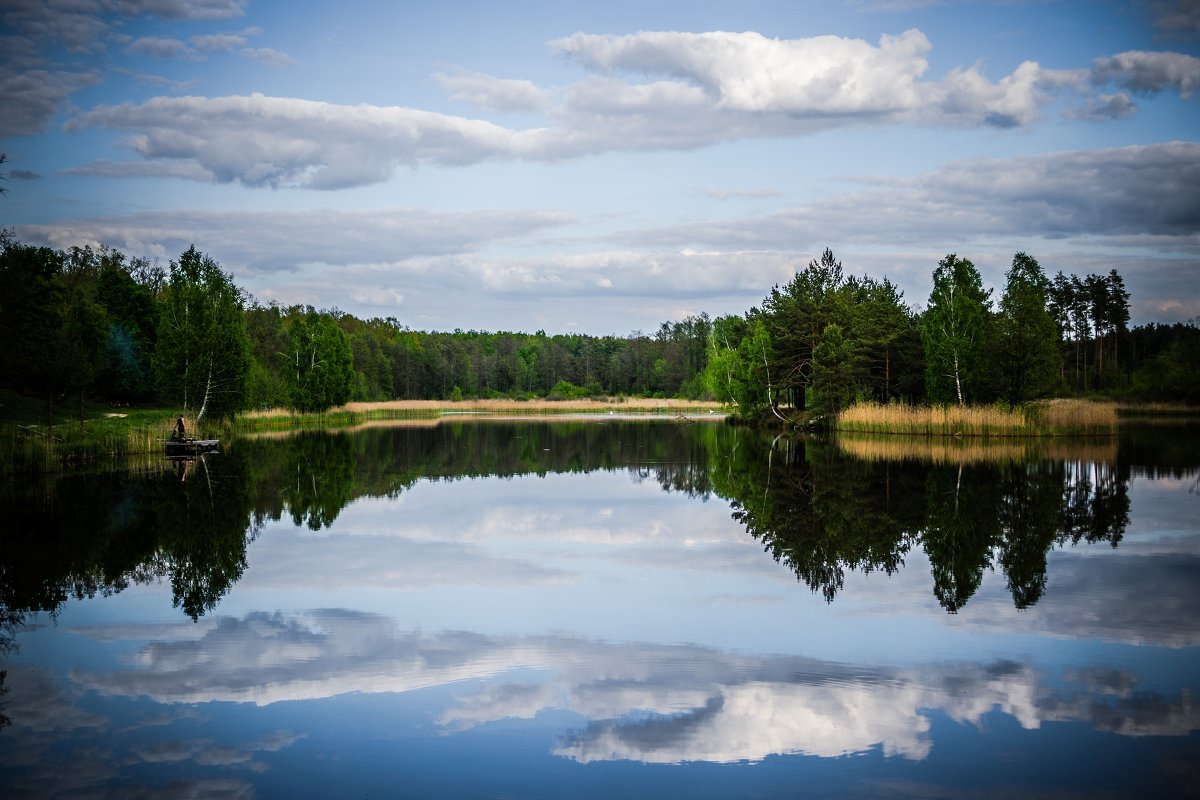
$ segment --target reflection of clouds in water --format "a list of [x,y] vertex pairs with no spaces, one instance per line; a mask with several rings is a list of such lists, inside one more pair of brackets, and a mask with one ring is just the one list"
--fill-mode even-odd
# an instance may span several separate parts
[[999,709],[1030,730],[1047,721],[1074,721],[1122,734],[1179,735],[1200,727],[1200,709],[1193,709],[1187,694],[1173,699],[1136,693],[1134,676],[1113,670],[1082,669],[1068,675],[1069,689],[1045,690],[1034,667],[1007,661],[984,664],[958,663],[903,670],[850,666],[792,656],[748,656],[697,646],[607,644],[562,636],[506,637],[457,632],[428,635],[400,631],[389,618],[352,611],[322,610],[298,615],[252,614],[241,620],[222,619],[199,641],[150,642],[139,651],[132,669],[103,674],[77,672],[73,677],[83,686],[106,694],[150,696],[162,702],[238,701],[259,703],[320,698],[348,692],[396,692],[497,676],[520,669],[535,669],[536,678],[526,682],[486,680],[441,714],[440,725],[460,731],[502,719],[528,719],[550,709],[571,710],[594,721],[561,741],[555,753],[581,761],[628,759],[657,763],[754,760],[785,753],[837,756],[879,748],[884,754],[919,760],[931,753],[930,712],[937,711],[960,723],[983,727],[985,715]]
[[1019,632],[1075,639],[1091,638],[1130,644],[1182,647],[1200,645],[1200,555],[1193,555],[1194,542],[1155,541],[1121,546],[1115,550],[1106,545],[1073,545],[1048,553],[1047,590],[1034,606],[1016,610],[1001,572],[987,572],[980,590],[953,616],[949,616],[932,595],[933,581],[928,557],[918,548],[905,555],[905,567],[893,576],[868,575],[847,571],[845,587],[834,604],[855,603],[852,614],[892,614],[897,607],[924,608],[926,614],[956,627],[969,626],[999,634]]
[[529,560],[496,555],[482,548],[463,544],[416,541],[395,537],[337,536],[326,538],[288,536],[257,542],[248,552],[248,568],[239,585],[242,590],[252,588],[310,586],[314,575],[320,575],[323,589],[371,586],[410,589],[426,589],[443,585],[496,587],[546,585],[566,582],[573,577],[570,573]]
[[309,586],[313,574],[323,575],[321,587],[332,589],[367,586],[419,589],[447,586],[517,587],[555,585],[579,580],[581,570],[601,564],[601,559],[657,569],[698,569],[786,577],[727,513],[713,513],[713,506],[663,494],[658,485],[631,486],[628,475],[600,475],[595,485],[572,476],[520,477],[504,481],[420,482],[397,498],[361,498],[343,511],[328,531],[316,536],[278,528],[267,531],[248,549],[248,566],[238,588]]
[[1016,614],[1024,616],[1029,629],[1060,636],[1103,639],[1131,644],[1149,644],[1173,647],[1185,647],[1200,644],[1200,576],[1200,558],[1178,553],[1171,555],[1115,555],[1110,558],[1082,556],[1067,551],[1050,554],[1047,592],[1033,608],[1018,613],[998,597],[987,603],[978,618],[981,622],[1008,628]]
[[[56,683],[49,673],[37,668],[9,668],[8,674],[13,690],[4,709],[13,724],[0,734],[0,764],[7,772],[0,784],[12,796],[108,796],[104,787],[120,786],[121,797],[252,797],[253,785],[237,777],[202,778],[172,782],[169,786],[140,784],[136,767],[148,764],[192,764],[202,768],[239,769],[261,772],[268,767],[256,758],[261,753],[282,751],[303,736],[280,730],[245,743],[227,742],[218,744],[209,739],[147,739],[147,732],[154,729],[156,737],[175,723],[194,721],[195,711],[187,709],[171,714],[153,716],[113,729],[110,719],[79,707],[75,692]],[[71,741],[72,747],[63,748],[62,741]],[[165,632],[174,626],[161,626]]]
[[283,732],[276,732],[262,739],[246,743],[235,747],[216,743],[208,739],[184,740],[172,739],[134,745],[129,748],[130,755],[126,764],[194,762],[199,765],[224,767],[243,766],[255,771],[262,771],[266,766],[254,760],[257,754],[264,752],[276,752],[287,747],[304,736]]
[[362,498],[343,512],[333,526],[336,533],[382,536],[402,536],[410,539],[481,543],[503,540],[544,540],[546,544],[677,544],[686,541],[717,544],[744,541],[744,531],[725,514],[713,512],[712,506],[679,496],[665,495],[656,483],[632,481],[624,471],[589,473],[586,482],[573,474],[529,475],[500,480],[454,482],[419,482],[398,498]]

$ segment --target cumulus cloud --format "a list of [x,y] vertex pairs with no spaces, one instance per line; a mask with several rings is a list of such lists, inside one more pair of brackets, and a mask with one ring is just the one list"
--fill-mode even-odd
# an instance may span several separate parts
[[[294,98],[261,96],[154,98],[144,103],[97,107],[72,119],[70,129],[103,128],[129,133],[125,141],[144,159],[194,162],[221,181],[257,186],[337,189],[390,180],[400,165],[466,165],[494,159],[551,161],[614,151],[691,149],[747,138],[794,136],[849,124],[905,122],[927,125],[1013,127],[1030,125],[1057,93],[1087,91],[1087,70],[1047,70],[1028,60],[997,81],[984,76],[978,65],[953,69],[939,80],[925,80],[931,43],[921,31],[911,30],[870,43],[831,35],[780,41],[754,32],[649,32],[620,36],[579,33],[549,42],[553,50],[591,73],[554,95],[530,81],[462,71],[434,76],[453,99],[491,111],[543,111],[551,124],[523,129],[508,128],[488,121],[397,106],[341,105]],[[1186,96],[1197,82],[1199,60],[1182,54],[1129,52],[1096,61],[1089,73],[1094,84],[1114,83],[1136,93],[1173,87]],[[132,42],[131,49],[167,56],[230,48],[239,36],[194,37],[193,48],[179,39],[149,38]],[[1132,107],[1115,96],[1087,100],[1084,113],[1094,120],[1129,113]],[[242,48],[242,54],[276,66],[294,63],[290,56],[267,48]],[[646,82],[629,82],[629,74],[647,77]]]
[[673,78],[702,89],[716,111],[731,110],[759,115],[787,115],[792,126],[799,120],[827,124],[840,117],[852,120],[904,120],[924,123],[1008,126],[1029,124],[1047,98],[1040,92],[1042,71],[1036,63],[1027,62],[997,83],[986,79],[976,67],[955,69],[942,81],[921,81],[928,68],[927,55],[933,46],[921,31],[913,29],[894,36],[882,35],[877,46],[860,39],[825,36],[788,40],[770,39],[757,33],[699,33],[651,32],[622,36],[599,36],[580,33],[550,43],[557,51],[593,70],[604,72],[624,71]]
[[527,80],[503,79],[480,73],[463,71],[453,74],[438,74],[434,76],[442,87],[451,93],[451,100],[471,104],[481,108],[504,112],[515,111],[538,111],[548,107],[550,100],[549,93]]
[[702,87],[715,101],[717,107],[758,112],[841,114],[886,114],[913,108],[920,101],[915,82],[927,69],[925,57],[932,45],[920,31],[910,30],[898,36],[883,36],[877,48],[862,40],[828,36],[789,40],[770,39],[754,32],[736,33],[719,32],[705,33],[648,32],[624,36],[604,36],[579,33],[550,43],[556,51],[600,72],[627,71],[678,78]]
[[1097,84],[1113,83],[1136,93],[1152,95],[1168,89],[1173,89],[1186,99],[1200,83],[1200,58],[1180,53],[1163,52],[1129,51],[1095,61],[1092,68],[1092,81]]

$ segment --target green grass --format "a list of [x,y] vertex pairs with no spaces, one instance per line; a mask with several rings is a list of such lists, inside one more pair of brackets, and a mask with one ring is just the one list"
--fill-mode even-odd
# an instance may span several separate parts
[[167,408],[113,406],[105,403],[85,402],[82,426],[79,419],[78,402],[60,402],[54,407],[53,426],[47,424],[44,402],[6,390],[0,390],[0,473],[56,471],[129,455],[161,452],[162,440],[170,435],[177,412]]

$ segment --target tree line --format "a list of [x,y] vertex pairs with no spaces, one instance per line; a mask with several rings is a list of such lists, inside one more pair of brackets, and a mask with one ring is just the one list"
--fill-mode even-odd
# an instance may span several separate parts
[[213,259],[192,246],[167,266],[105,247],[61,250],[21,244],[8,231],[0,231],[0,335],[5,343],[0,353],[0,385],[42,398],[50,420],[56,405],[77,402],[81,421],[88,396],[121,403],[165,402],[183,409],[195,418],[226,418],[248,407],[284,407],[314,413],[355,400],[571,397],[626,395],[702,398],[710,323],[706,314],[663,323],[652,335],[638,331],[626,336],[467,331],[427,332],[411,330],[394,318],[362,320],[339,311],[258,303]]
[[48,418],[65,402],[77,404],[81,421],[88,396],[118,403],[168,403],[199,419],[229,417],[246,408],[285,407],[316,413],[352,400],[573,397],[620,395],[710,397],[729,403],[738,415],[752,419],[806,412],[834,413],[857,400],[957,403],[1020,402],[1057,394],[1099,392],[1148,399],[1200,401],[1200,332],[1194,323],[1129,327],[1129,297],[1120,274],[1046,277],[1037,260],[1021,252],[1014,256],[1001,297],[994,303],[972,262],[951,253],[938,264],[926,308],[913,309],[890,280],[848,275],[829,249],[743,315],[696,315],[624,336],[469,331],[415,332],[393,317],[363,320],[340,311],[259,303],[210,257],[192,246],[167,266],[105,247],[63,250],[20,244],[8,230],[0,233],[0,386],[43,398]]
[[1129,294],[1116,268],[1105,275],[1047,277],[1036,259],[1021,251],[1013,257],[1000,298],[994,301],[972,261],[949,253],[933,271],[933,289],[923,310],[905,305],[902,292],[886,278],[845,275],[841,262],[827,249],[784,285],[773,287],[761,303],[744,314],[713,319],[705,381],[714,396],[729,403],[742,418],[793,420],[799,411],[833,415],[856,401],[952,404],[1022,403],[1044,397],[1096,392],[1130,398],[1200,402],[1200,331],[1194,323],[1129,327]]

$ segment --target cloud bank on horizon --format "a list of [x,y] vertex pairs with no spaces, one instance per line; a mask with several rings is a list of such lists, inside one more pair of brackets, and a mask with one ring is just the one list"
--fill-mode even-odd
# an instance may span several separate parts
[[550,15],[525,5],[458,13],[390,5],[300,13],[239,0],[5,1],[0,7],[5,29],[0,86],[0,147],[22,184],[5,199],[6,222],[23,239],[62,247],[104,243],[134,255],[170,259],[193,243],[215,257],[259,300],[336,307],[363,317],[392,316],[415,328],[547,329],[626,333],[691,313],[741,313],[828,245],[852,272],[891,277],[915,306],[924,302],[933,266],[949,251],[971,258],[997,286],[1014,251],[1030,251],[1050,274],[1121,271],[1133,295],[1134,323],[1200,317],[1200,149],[1198,125],[1200,2],[1004,4],[765,4],[751,11],[695,4],[597,10],[568,3]]

